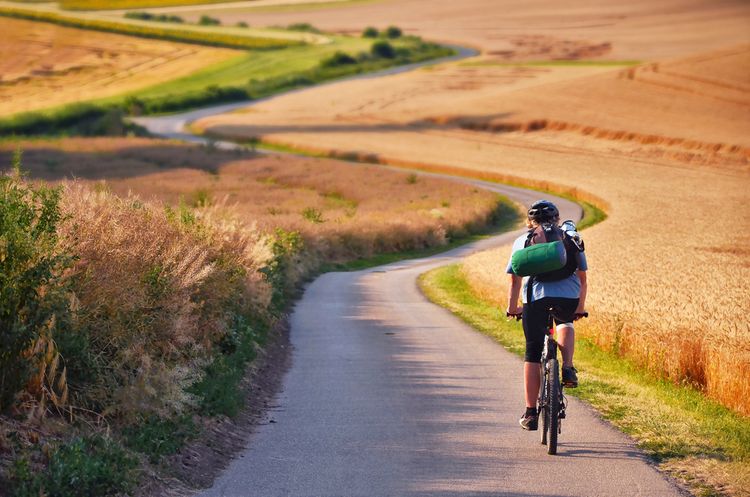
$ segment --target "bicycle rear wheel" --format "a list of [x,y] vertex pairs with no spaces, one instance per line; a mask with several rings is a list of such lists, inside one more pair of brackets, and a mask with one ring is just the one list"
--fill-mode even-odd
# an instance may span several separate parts
[[540,388],[538,402],[538,418],[541,422],[540,437],[541,435],[541,444],[547,445],[548,415],[547,415],[549,403],[549,393],[546,387],[547,381],[547,374],[545,365],[540,365],[541,375]]
[[545,424],[548,431],[548,454],[553,455],[557,454],[557,442],[559,430],[560,393],[560,387],[559,364],[556,358],[549,361],[549,367],[546,379],[547,412],[545,418],[549,419]]

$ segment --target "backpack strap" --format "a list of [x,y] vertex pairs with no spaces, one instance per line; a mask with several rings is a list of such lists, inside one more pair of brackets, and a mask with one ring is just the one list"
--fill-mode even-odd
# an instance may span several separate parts
[[524,248],[525,248],[529,247],[534,236],[535,230],[536,232],[535,228],[531,228],[527,233],[527,237],[524,244]]
[[[530,304],[532,300],[533,292],[534,277],[530,276],[527,281],[526,296],[526,300],[527,304]],[[526,240],[524,246],[526,248],[530,246],[537,228],[531,228],[528,232]]]

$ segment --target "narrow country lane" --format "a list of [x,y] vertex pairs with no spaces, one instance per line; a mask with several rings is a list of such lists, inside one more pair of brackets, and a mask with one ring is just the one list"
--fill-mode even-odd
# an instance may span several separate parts
[[[401,262],[362,271],[326,273],[309,284],[291,316],[292,365],[266,423],[259,426],[247,442],[247,447],[200,497],[366,497],[517,496],[664,497],[684,494],[659,473],[629,438],[601,420],[591,408],[571,397],[557,456],[548,456],[536,432],[523,432],[516,422],[523,409],[522,360],[443,309],[427,301],[417,287],[417,276],[437,266],[456,262],[473,252],[511,243],[520,231],[488,238],[432,257]],[[217,106],[179,115],[136,119],[154,134],[200,142],[206,139],[190,135],[183,127],[196,119],[249,105],[245,103]],[[559,204],[563,218],[581,219],[581,210],[577,204],[529,190],[475,180],[414,171],[496,191],[526,206],[543,196]],[[236,147],[229,142],[217,142],[219,147]],[[503,272],[506,261],[498,261],[497,270]]]
[[[548,456],[538,440],[537,432],[523,432],[516,422],[523,408],[521,381],[522,361],[488,338],[476,332],[448,312],[428,302],[416,287],[417,276],[433,267],[457,261],[473,251],[507,243],[518,235],[515,231],[429,258],[402,262],[358,272],[324,274],[309,285],[291,316],[292,365],[268,421],[249,440],[248,447],[201,497],[280,496],[641,496],[648,497],[681,495],[680,491],[661,476],[627,437],[606,424],[588,407],[570,398],[569,418],[564,424],[558,456]],[[481,184],[525,204],[538,197],[539,193],[497,185]],[[557,198],[565,217],[580,218],[578,206]],[[506,261],[498,261],[498,270],[502,270]]]

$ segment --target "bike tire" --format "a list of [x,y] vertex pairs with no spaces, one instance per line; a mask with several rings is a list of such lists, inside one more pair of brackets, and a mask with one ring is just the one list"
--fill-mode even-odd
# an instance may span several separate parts
[[553,455],[557,454],[557,445],[559,429],[560,393],[560,386],[559,365],[557,359],[552,359],[549,363],[549,368],[547,378],[547,415],[548,420],[547,424],[548,432],[548,454]]
[[549,404],[548,393],[546,386],[546,369],[544,365],[540,366],[541,373],[540,390],[538,403],[539,407],[538,418],[541,422],[540,436],[542,445],[547,445],[547,436],[548,424],[549,422],[547,413]]

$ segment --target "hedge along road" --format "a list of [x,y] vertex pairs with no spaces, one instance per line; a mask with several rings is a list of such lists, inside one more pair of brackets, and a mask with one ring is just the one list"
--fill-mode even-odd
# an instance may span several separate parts
[[[548,456],[539,442],[538,432],[521,431],[517,420],[523,410],[522,361],[442,308],[427,301],[417,287],[417,277],[430,269],[455,262],[473,252],[511,243],[522,231],[505,233],[428,258],[404,261],[362,271],[326,273],[310,283],[291,314],[292,365],[265,423],[257,427],[246,448],[201,497],[280,496],[593,496],[676,496],[684,494],[658,472],[629,438],[601,420],[591,408],[575,399],[569,399],[568,418],[564,422],[558,456]],[[177,138],[188,138],[182,127],[191,120],[248,104],[213,107],[192,113],[137,120],[153,132]],[[464,178],[451,179],[492,190],[526,206],[541,196],[539,192]],[[558,204],[565,218],[580,219],[582,212],[578,204],[544,194]],[[498,261],[497,270],[503,272],[506,261]]]

